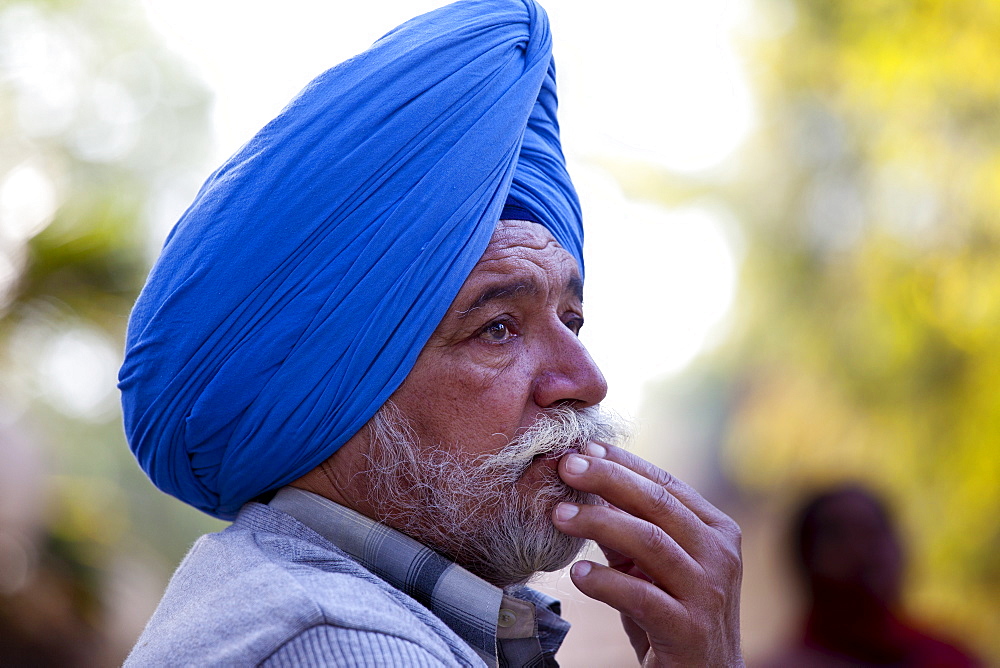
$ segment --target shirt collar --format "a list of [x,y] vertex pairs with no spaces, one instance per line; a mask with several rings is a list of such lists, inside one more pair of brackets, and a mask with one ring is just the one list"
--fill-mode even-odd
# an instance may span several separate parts
[[368,570],[424,605],[473,648],[489,666],[556,665],[553,657],[569,629],[569,624],[559,616],[560,608],[558,600],[527,588],[507,593],[404,534],[361,514],[318,495],[294,487],[284,487],[276,495],[268,505],[299,520],[355,559]]

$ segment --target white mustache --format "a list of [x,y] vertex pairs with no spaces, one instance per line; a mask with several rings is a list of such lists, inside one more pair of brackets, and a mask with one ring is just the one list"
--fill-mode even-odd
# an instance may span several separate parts
[[549,409],[539,414],[538,418],[526,431],[512,439],[510,443],[495,454],[481,456],[473,464],[477,472],[483,475],[501,475],[513,481],[521,477],[537,456],[559,457],[571,451],[583,452],[590,441],[597,440],[613,442],[623,431],[617,417],[596,407],[577,409],[564,406]]
[[372,445],[369,458],[370,469],[359,474],[365,477],[371,506],[379,511],[378,519],[435,549],[496,586],[506,587],[527,581],[535,572],[556,570],[570,561],[583,545],[584,540],[560,533],[552,524],[551,510],[558,501],[589,503],[592,496],[569,487],[548,466],[541,470],[541,479],[528,490],[517,485],[537,456],[555,457],[572,450],[584,450],[591,440],[615,443],[627,437],[628,429],[622,420],[595,407],[582,410],[564,407],[542,411],[532,425],[494,454],[472,455],[464,452],[461,444],[421,444],[403,414],[388,401],[369,423]]

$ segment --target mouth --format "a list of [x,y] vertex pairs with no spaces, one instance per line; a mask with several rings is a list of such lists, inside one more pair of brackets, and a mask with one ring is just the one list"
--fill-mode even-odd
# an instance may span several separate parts
[[532,459],[532,465],[538,464],[543,467],[552,469],[556,469],[558,466],[558,462],[562,455],[550,454],[543,455],[538,455]]
[[547,453],[542,453],[533,457],[531,461],[531,466],[538,464],[543,467],[555,471],[558,469],[558,464],[562,457],[569,453],[581,453],[581,448],[575,446],[571,446]]

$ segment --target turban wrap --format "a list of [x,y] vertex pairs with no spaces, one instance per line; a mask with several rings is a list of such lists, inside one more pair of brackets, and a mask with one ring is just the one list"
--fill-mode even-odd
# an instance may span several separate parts
[[463,0],[411,20],[388,33],[365,52],[319,75],[277,116],[208,179],[168,237],[131,314],[120,381],[127,439],[140,465],[159,488],[216,517],[231,519],[244,502],[302,476],[332,454],[365,424],[407,376],[421,350],[484,251],[505,205],[546,226],[583,268],[581,212],[560,149],[549,25],[543,9],[532,0]]

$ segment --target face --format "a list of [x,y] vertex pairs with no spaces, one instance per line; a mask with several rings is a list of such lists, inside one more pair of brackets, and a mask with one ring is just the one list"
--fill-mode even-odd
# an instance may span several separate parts
[[545,409],[558,406],[581,408],[597,405],[606,395],[606,382],[577,336],[583,324],[582,283],[575,261],[541,225],[522,221],[501,221],[487,249],[422,352],[409,376],[391,399],[407,418],[420,442],[461,449],[459,456],[473,457],[498,450],[531,426]]
[[900,597],[903,567],[902,548],[890,519],[879,502],[864,493],[851,491],[842,493],[825,501],[816,513],[811,548],[811,556],[807,564],[815,588],[836,592],[838,596],[854,595],[863,596],[890,606],[895,605]]
[[584,447],[589,440],[616,440],[615,427],[602,418],[595,406],[607,392],[604,379],[576,337],[583,323],[581,283],[575,262],[540,225],[522,222],[503,222],[405,382],[368,425],[369,443],[366,469],[353,479],[365,487],[373,516],[446,555],[488,581],[502,587],[523,583],[538,571],[561,569],[578,553],[584,541],[557,532],[550,519],[553,506],[560,501],[592,502],[588,495],[573,490],[560,481],[555,469],[562,452]]

